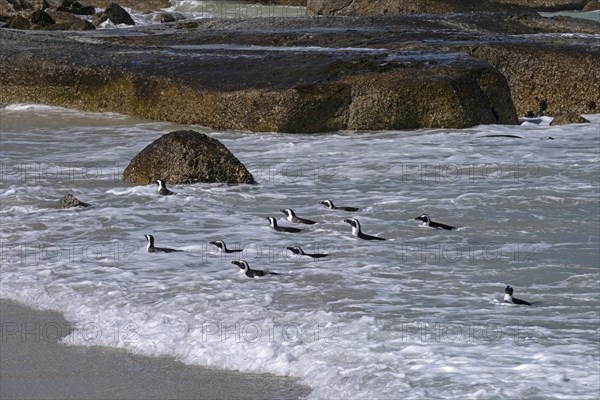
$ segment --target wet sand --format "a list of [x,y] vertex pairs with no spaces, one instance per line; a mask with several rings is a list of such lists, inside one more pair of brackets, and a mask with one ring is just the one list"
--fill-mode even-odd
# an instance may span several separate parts
[[38,311],[6,299],[0,299],[0,399],[7,399],[250,399],[299,399],[309,394],[309,389],[296,383],[293,379],[264,374],[250,374],[186,365],[173,359],[136,356],[123,350],[101,347],[70,346],[60,343],[60,339],[68,334],[71,328],[61,313],[49,311]]

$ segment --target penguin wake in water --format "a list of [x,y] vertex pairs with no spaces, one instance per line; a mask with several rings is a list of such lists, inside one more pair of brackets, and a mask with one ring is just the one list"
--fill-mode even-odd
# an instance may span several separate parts
[[522,305],[530,305],[532,304],[524,300],[518,299],[513,297],[513,289],[511,286],[507,285],[505,288],[504,302],[507,303]]
[[289,250],[293,253],[297,255],[302,255],[310,257],[314,259],[315,258],[322,258],[327,256],[329,254],[319,253],[305,253],[301,247],[297,246],[291,246],[286,248]]
[[218,240],[216,241],[211,241],[210,244],[215,246],[220,249],[221,252],[224,253],[232,253],[241,252],[244,250],[242,249],[228,249],[224,241]]
[[301,232],[304,230],[299,228],[289,227],[278,226],[276,219],[273,217],[266,217],[269,221],[271,228],[272,228],[276,231],[281,232],[285,232],[294,233]]
[[387,240],[384,238],[378,237],[365,234],[361,231],[361,227],[359,222],[357,219],[353,218],[347,218],[343,220],[343,221],[351,225],[352,229],[352,235],[358,238],[366,240]]
[[427,214],[422,214],[422,215],[415,218],[415,220],[419,220],[421,221],[427,226],[438,229],[452,230],[456,229],[456,227],[432,221]]
[[330,209],[337,210],[339,210],[353,212],[359,211],[359,208],[354,207],[342,206],[338,206],[340,207],[335,206],[331,200],[325,200],[320,202],[320,204],[324,205]]
[[316,224],[316,222],[314,221],[302,218],[296,216],[295,212],[291,209],[287,208],[288,209],[283,209],[280,211],[286,214],[286,219],[291,222],[295,223],[308,224]]
[[183,250],[179,250],[168,248],[163,248],[155,247],[154,244],[154,239],[153,235],[144,235],[147,241],[147,251],[152,253],[155,252],[162,252],[166,253],[177,252],[183,252]]
[[259,270],[255,270],[250,268],[248,263],[244,260],[240,260],[242,261],[232,261],[231,263],[238,266],[241,270],[243,270],[245,275],[250,278],[260,277],[268,275],[281,275],[279,274],[274,272]]
[[161,195],[172,195],[175,193],[171,191],[166,187],[166,183],[161,180],[156,180],[156,184],[158,185],[157,190],[157,192]]

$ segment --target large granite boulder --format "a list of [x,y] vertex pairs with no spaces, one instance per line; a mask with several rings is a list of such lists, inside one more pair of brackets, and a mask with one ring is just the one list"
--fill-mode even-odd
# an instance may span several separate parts
[[53,30],[65,30],[76,31],[91,30],[95,30],[96,28],[92,23],[84,19],[78,17],[73,13],[58,11],[48,11],[48,14],[54,19],[55,23]]
[[600,2],[593,0],[595,1],[590,1],[583,7],[582,11],[587,12],[593,11],[600,10]]
[[453,0],[307,0],[307,11],[308,15],[366,16],[403,13],[441,13],[464,12],[481,12],[505,10],[518,8],[551,10],[566,9],[581,9],[585,4],[587,0],[463,0],[459,1]]
[[222,144],[217,140],[202,133],[191,131],[174,131],[154,141],[135,156],[123,172],[123,181],[138,184],[148,184],[160,179],[172,184],[204,182],[209,183],[253,183],[254,179],[251,174],[241,162]]
[[442,67],[432,68],[427,74],[410,68],[394,70],[386,73],[363,76],[354,79],[347,126],[344,128],[354,130],[415,129],[423,127],[438,128],[462,128],[482,124],[518,124],[518,119],[506,79],[496,70],[485,63],[464,57],[461,63],[460,58]]
[[587,52],[585,47],[559,43],[542,46],[521,43],[508,45],[478,46],[472,49],[472,54],[478,58],[498,67],[501,73],[506,77],[511,88],[512,98],[519,115],[535,114],[541,107],[542,101],[544,114],[559,117],[554,124],[580,121],[579,114],[598,112],[589,105],[598,103],[600,82],[600,53],[597,49],[592,52]]
[[587,0],[490,0],[491,2],[500,4],[517,6],[525,8],[530,8],[540,10],[540,9],[547,10],[579,10],[586,4]]

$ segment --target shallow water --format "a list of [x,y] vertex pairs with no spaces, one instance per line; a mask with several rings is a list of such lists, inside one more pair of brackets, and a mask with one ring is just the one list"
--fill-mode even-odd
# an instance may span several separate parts
[[[314,389],[310,398],[595,398],[599,389],[599,181],[600,119],[595,116],[593,124],[497,126],[479,126],[470,129],[336,133],[312,135],[262,134],[227,132],[134,119],[115,114],[95,114],[44,106],[12,105],[0,110],[1,295],[39,308],[60,310],[79,326],[66,343],[120,347],[142,354],[173,356],[186,363],[295,376]],[[123,169],[134,155],[159,136],[179,128],[200,130],[224,143],[254,173],[257,185],[196,184],[171,186],[176,196],[157,196],[155,185],[135,186],[120,182]],[[319,222],[299,234],[279,234],[269,228],[266,216],[276,216],[281,225],[290,225],[279,210],[290,207],[299,215]],[[264,279],[246,279],[230,261],[245,258],[253,267],[281,273]],[[351,216],[359,219],[366,233],[389,239],[373,242],[351,238],[349,225],[341,220]],[[58,200],[68,192],[95,206],[89,209],[57,209]],[[427,212],[432,219],[459,227],[457,231],[438,231],[421,225],[413,218]],[[146,253],[144,234],[154,234],[157,245],[186,251],[167,255]],[[505,284],[515,287],[515,296],[535,303],[530,307],[501,304]],[[285,250],[289,244],[298,244],[307,251],[330,254],[315,262]],[[242,255],[220,255],[209,241],[223,238],[230,248],[244,248]],[[337,204],[361,207],[357,213],[328,210],[318,202],[328,198]],[[486,135],[519,135],[522,139],[491,137]]]

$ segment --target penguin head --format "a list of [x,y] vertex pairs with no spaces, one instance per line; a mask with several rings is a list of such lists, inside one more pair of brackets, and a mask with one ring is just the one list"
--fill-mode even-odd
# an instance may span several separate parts
[[343,221],[349,224],[354,228],[359,228],[360,226],[360,224],[358,220],[354,218],[347,218],[343,220]]
[[152,246],[154,245],[154,239],[153,235],[144,235],[144,236],[146,239],[149,245]]
[[422,215],[415,218],[415,220],[419,220],[426,224],[428,224],[430,223],[430,219],[428,215],[426,214],[422,214]]
[[283,213],[289,218],[291,218],[295,216],[295,214],[293,210],[288,208],[289,209],[285,209],[279,210]]
[[343,221],[351,225],[352,229],[352,234],[353,236],[357,236],[359,235],[361,231],[360,224],[358,220],[354,218],[347,218],[343,220]]
[[329,200],[323,200],[325,201],[321,201],[320,204],[327,206],[329,208],[333,209],[334,207],[333,203]]
[[210,244],[215,246],[222,250],[226,249],[225,248],[225,243],[223,241],[219,240],[215,241],[211,241]]
[[236,261],[232,261],[231,263],[238,266],[240,269],[245,270],[249,269],[249,265],[248,264],[245,260],[239,260],[241,261],[234,260]]
[[291,246],[286,249],[289,250],[293,253],[299,255],[297,254],[302,254],[302,249],[300,247],[296,246]]

